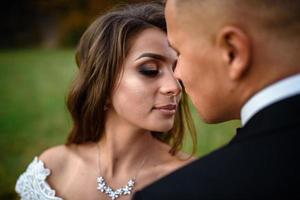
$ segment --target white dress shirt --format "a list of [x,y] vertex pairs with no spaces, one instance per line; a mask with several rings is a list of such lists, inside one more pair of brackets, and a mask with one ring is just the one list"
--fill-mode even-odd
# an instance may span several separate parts
[[241,121],[243,127],[256,113],[257,113],[264,108],[274,103],[287,98],[295,95],[300,94],[300,74],[298,74],[286,78],[279,81],[263,89],[250,98],[242,108],[241,111]]

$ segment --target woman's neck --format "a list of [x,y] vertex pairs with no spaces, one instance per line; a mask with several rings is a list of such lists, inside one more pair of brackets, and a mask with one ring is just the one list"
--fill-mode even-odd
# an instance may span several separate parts
[[105,178],[109,179],[113,179],[118,177],[125,178],[124,175],[127,177],[132,177],[136,175],[140,169],[143,160],[150,156],[150,152],[153,156],[153,145],[155,144],[155,140],[151,135],[150,131],[143,130],[133,126],[128,123],[121,120],[113,119],[108,119],[106,123],[104,137],[99,141],[98,145],[99,149],[100,169],[101,176],[105,176]]

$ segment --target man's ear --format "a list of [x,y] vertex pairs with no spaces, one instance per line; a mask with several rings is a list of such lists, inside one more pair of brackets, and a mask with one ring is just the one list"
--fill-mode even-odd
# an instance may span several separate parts
[[251,51],[250,40],[247,34],[240,29],[236,27],[232,26],[227,26],[223,28],[222,28],[217,36],[217,43],[221,49],[222,53],[222,57],[225,64],[229,67],[228,72],[230,74],[228,74],[231,80],[239,80],[248,69],[250,62]]

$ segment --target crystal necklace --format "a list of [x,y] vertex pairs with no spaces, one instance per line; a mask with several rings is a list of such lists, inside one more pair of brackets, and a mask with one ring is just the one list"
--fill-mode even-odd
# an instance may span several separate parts
[[[146,158],[146,156],[145,156],[141,163],[141,164],[137,171],[135,176],[131,179],[129,179],[129,180],[125,186],[114,190],[112,187],[107,184],[103,176],[98,176],[97,179],[97,190],[101,191],[100,192],[105,194],[110,197],[111,200],[114,200],[121,196],[123,196],[130,195],[134,189],[138,175],[145,162]],[[97,144],[98,156],[97,155],[98,161],[97,163],[98,165],[99,174],[101,175],[100,153],[100,146],[101,145]]]

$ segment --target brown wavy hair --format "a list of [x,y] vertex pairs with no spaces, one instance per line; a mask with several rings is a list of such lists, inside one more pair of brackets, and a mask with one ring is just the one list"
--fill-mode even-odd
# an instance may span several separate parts
[[[79,69],[68,96],[67,101],[67,107],[71,114],[73,122],[73,126],[67,140],[67,145],[74,144],[81,144],[87,142],[96,142],[100,140],[103,135],[106,116],[104,109],[106,102],[110,98],[115,85],[121,72],[122,63],[125,59],[130,48],[130,40],[144,29],[156,27],[165,32],[166,32],[166,25],[163,5],[159,3],[147,3],[145,4],[136,4],[119,7],[106,13],[95,20],[87,29],[82,36],[76,51],[76,62]],[[170,153],[174,155],[182,148],[185,132],[189,132],[192,138],[193,144],[193,153],[195,152],[196,140],[196,133],[188,105],[186,93],[183,88],[183,93],[179,108],[175,118],[174,126],[170,131],[163,133],[152,132],[153,136],[161,141],[171,145]]]

